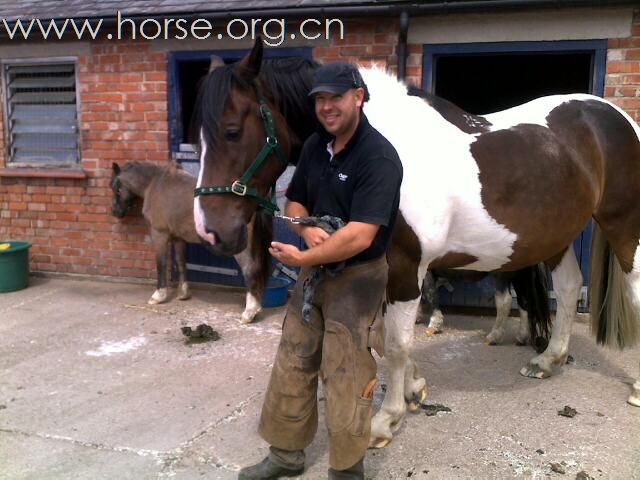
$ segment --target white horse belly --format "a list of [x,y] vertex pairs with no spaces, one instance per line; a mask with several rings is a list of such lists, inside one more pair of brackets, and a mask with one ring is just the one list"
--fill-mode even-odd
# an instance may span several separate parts
[[477,257],[477,261],[466,267],[485,271],[497,269],[508,262],[517,236],[491,217],[482,203],[478,166],[471,154],[470,147],[477,137],[465,133],[447,121],[421,98],[406,96],[406,87],[397,83],[380,71],[366,69],[361,71],[371,93],[371,100],[365,104],[365,111],[372,125],[394,145],[402,162],[404,172],[401,193],[400,208],[404,218],[414,231],[422,247],[421,273],[431,261],[449,252],[465,253]]

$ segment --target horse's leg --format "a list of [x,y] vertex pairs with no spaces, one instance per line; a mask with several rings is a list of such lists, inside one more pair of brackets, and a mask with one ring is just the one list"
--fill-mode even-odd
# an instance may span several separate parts
[[552,279],[557,301],[557,312],[548,346],[543,353],[533,358],[528,365],[522,368],[520,372],[523,376],[534,378],[544,378],[552,375],[552,364],[564,365],[568,355],[568,349],[572,325],[576,316],[578,299],[582,282],[582,275],[571,244],[564,253],[559,263],[552,270]]
[[519,309],[520,315],[520,320],[518,332],[516,335],[516,344],[519,346],[523,346],[528,344],[530,339],[530,328],[527,310]]
[[439,302],[438,293],[436,285],[437,279],[435,273],[428,270],[423,282],[421,291],[420,312],[421,316],[429,319],[429,324],[426,330],[428,337],[442,332],[442,329],[444,317],[439,307]]
[[168,299],[167,278],[167,260],[170,243],[169,235],[163,232],[160,232],[152,228],[151,233],[152,241],[154,245],[156,254],[157,280],[157,288],[156,290],[148,301],[149,304],[159,304],[164,302]]
[[510,284],[501,274],[494,275],[496,291],[495,293],[496,319],[493,327],[491,331],[486,337],[486,343],[489,345],[496,345],[502,342],[505,331],[504,325],[508,318],[511,310],[512,302],[512,296],[510,290]]
[[[640,307],[640,242],[638,242],[638,246],[636,249],[632,270],[625,275],[625,279],[627,288],[627,292],[635,311],[636,321],[639,321]],[[633,406],[640,407],[640,378],[638,378],[632,388],[632,392],[627,401]]]
[[420,376],[419,369],[409,355],[405,367],[404,394],[408,410],[414,412],[426,401],[428,394],[425,377]]
[[263,282],[260,281],[260,266],[256,264],[248,248],[234,256],[242,272],[247,288],[245,308],[241,316],[241,323],[246,324],[251,323],[257,314],[261,309],[261,301],[263,286]]
[[[394,431],[398,429],[406,411],[406,399],[411,400],[415,399],[423,400],[426,396],[426,386],[423,378],[417,378],[417,373],[415,365],[409,357],[409,352],[413,341],[414,327],[420,296],[413,300],[388,304],[385,319],[385,356],[388,362],[390,371],[387,383],[387,389],[382,406],[372,420],[370,447],[377,448],[383,448],[391,441]],[[405,384],[408,379],[409,383]]]
[[186,244],[183,240],[177,239],[174,242],[175,255],[178,274],[178,281],[177,298],[180,300],[186,300],[191,298],[189,286],[186,277],[186,261],[185,256]]
[[[640,242],[636,250],[631,270],[627,273],[623,273],[625,293],[629,303],[626,309],[619,307],[629,319],[629,323],[636,321],[640,321]],[[638,378],[632,386],[632,392],[626,401],[633,406],[640,407],[640,378]],[[626,339],[627,345],[634,343],[632,328],[628,325],[618,325],[618,335]],[[625,257],[617,252],[623,249],[616,250],[616,246],[614,243],[613,247],[617,257]],[[608,292],[607,295],[614,298],[616,297],[615,292]],[[628,264],[631,264],[630,258],[626,257]],[[615,271],[621,267],[611,267]],[[617,315],[622,315],[619,311]],[[612,234],[609,238],[613,238]]]
[[[639,244],[635,257],[634,270],[626,276],[629,295],[636,307],[636,312],[640,312],[640,246]],[[640,378],[638,378],[632,388],[632,392],[627,401],[633,406],[640,407]]]

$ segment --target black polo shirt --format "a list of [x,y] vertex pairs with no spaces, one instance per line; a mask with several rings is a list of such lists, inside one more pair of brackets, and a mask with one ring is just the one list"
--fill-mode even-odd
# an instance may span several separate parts
[[304,205],[312,216],[330,215],[339,217],[346,222],[354,221],[373,224],[380,226],[375,238],[370,247],[347,261],[350,264],[378,258],[384,254],[388,246],[398,210],[403,169],[396,150],[386,138],[370,125],[365,115],[362,113],[358,126],[353,136],[342,151],[332,157],[327,145],[335,139],[322,128],[308,138],[303,147],[298,164],[286,194],[288,199]]

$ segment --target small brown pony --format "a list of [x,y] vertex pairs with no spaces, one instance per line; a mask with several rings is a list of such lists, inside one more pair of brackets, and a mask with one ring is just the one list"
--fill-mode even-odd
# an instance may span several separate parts
[[[111,188],[113,192],[112,213],[116,218],[122,218],[127,214],[136,198],[143,198],[142,212],[150,227],[152,240],[156,253],[157,277],[157,288],[149,300],[149,304],[159,304],[168,300],[167,275],[167,260],[170,254],[170,246],[174,246],[178,277],[178,286],[177,299],[184,300],[190,298],[189,287],[186,279],[185,242],[203,244],[196,232],[193,215],[193,191],[197,181],[177,164],[172,162],[169,166],[161,166],[151,163],[132,161],[121,167],[113,162],[112,169]],[[269,221],[254,230],[253,225],[261,220],[259,213],[249,226],[249,237],[248,247],[234,256],[239,265],[248,288],[245,309],[241,318],[242,323],[250,323],[261,309],[261,299],[270,263],[266,248],[270,241],[272,232]]]

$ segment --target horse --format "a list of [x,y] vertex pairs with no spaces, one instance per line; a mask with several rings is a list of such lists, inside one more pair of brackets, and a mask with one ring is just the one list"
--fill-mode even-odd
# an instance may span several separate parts
[[548,295],[547,269],[543,263],[513,272],[496,272],[492,273],[461,270],[428,270],[421,288],[421,296],[417,323],[423,322],[428,324],[426,332],[429,337],[442,332],[444,317],[439,307],[438,289],[443,286],[451,292],[453,288],[448,280],[467,283],[478,282],[490,276],[495,284],[495,298],[496,318],[492,328],[485,338],[487,345],[497,345],[502,342],[505,332],[505,323],[511,311],[513,297],[510,288],[515,290],[520,317],[519,329],[516,335],[516,344],[522,346],[530,343],[540,354],[546,347],[549,335],[550,315]]
[[[122,218],[129,212],[136,198],[143,198],[142,214],[150,225],[151,238],[156,252],[157,280],[157,288],[149,300],[148,304],[159,304],[168,301],[167,274],[167,261],[173,245],[178,276],[177,299],[186,300],[190,298],[189,286],[186,277],[185,247],[187,242],[201,244],[202,242],[196,231],[193,214],[193,191],[196,185],[196,178],[187,173],[179,164],[172,162],[167,166],[161,166],[153,163],[133,161],[127,163],[121,168],[117,163],[113,163],[110,185],[113,193],[112,202],[112,214],[118,218]],[[234,256],[241,270],[248,288],[245,307],[241,317],[241,323],[251,323],[261,308],[261,300],[270,263],[267,248],[272,236],[269,222],[263,224],[262,216],[258,214],[249,223],[249,246]]]
[[[399,211],[387,256],[389,267],[385,315],[385,352],[390,370],[383,404],[372,420],[371,447],[387,446],[406,413],[406,403],[426,398],[426,383],[409,355],[422,280],[428,269],[455,268],[488,272],[513,271],[543,262],[549,267],[558,307],[548,347],[519,370],[524,377],[543,378],[550,376],[554,365],[566,364],[570,334],[582,281],[572,242],[592,217],[594,221],[590,263],[590,297],[592,328],[599,343],[622,348],[636,343],[640,335],[640,206],[640,129],[623,110],[600,98],[582,94],[543,97],[514,108],[484,116],[473,115],[444,100],[410,95],[405,84],[379,68],[360,68],[371,97],[363,109],[372,124],[397,148],[404,170]],[[246,224],[268,195],[278,175],[284,170],[282,155],[295,162],[301,143],[315,128],[314,107],[307,94],[317,63],[299,58],[262,61],[263,47],[258,40],[249,53],[235,64],[216,69],[205,78],[197,100],[200,111],[201,168],[194,207],[200,236],[219,252],[239,252],[246,244]],[[640,407],[640,380],[635,383],[628,402]]]

